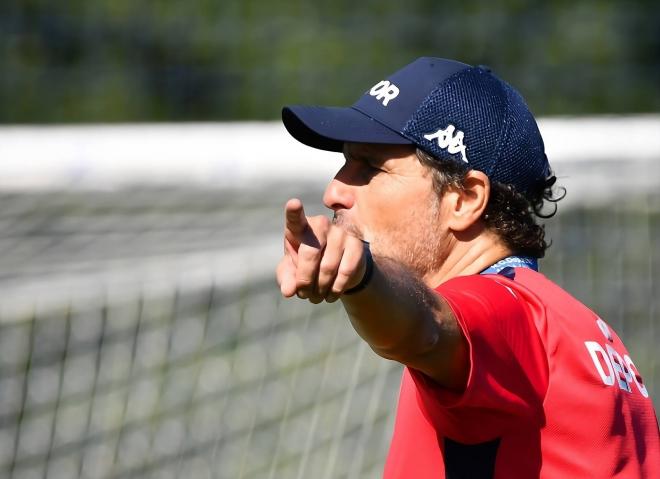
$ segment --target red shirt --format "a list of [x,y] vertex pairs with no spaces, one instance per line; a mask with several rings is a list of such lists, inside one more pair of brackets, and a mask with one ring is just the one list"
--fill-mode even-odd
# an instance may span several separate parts
[[498,275],[478,275],[454,278],[438,287],[437,291],[450,305],[469,344],[471,367],[467,387],[461,395],[447,391],[419,372],[406,368],[403,376],[394,433],[384,473],[385,479],[468,478],[660,478],[660,434],[651,399],[626,348],[614,331],[593,312],[538,272],[516,267],[514,280]]

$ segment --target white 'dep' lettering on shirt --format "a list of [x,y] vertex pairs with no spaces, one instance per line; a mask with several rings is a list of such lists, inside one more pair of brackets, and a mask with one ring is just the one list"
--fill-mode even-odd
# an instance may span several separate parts
[[[648,398],[649,394],[638,371],[631,358],[626,354],[622,357],[620,353],[615,350],[613,346],[607,343],[603,346],[596,341],[585,341],[585,346],[594,365],[597,373],[604,385],[609,386],[617,385],[620,390],[632,393],[631,385],[635,384],[636,388],[644,398]],[[605,338],[609,342],[613,342],[613,335],[608,325],[599,317],[596,322],[598,327]]]
[[433,133],[424,134],[424,138],[430,141],[436,139],[439,147],[442,149],[446,149],[451,154],[455,154],[460,152],[463,161],[467,163],[468,160],[466,152],[467,148],[463,143],[464,135],[462,131],[456,129],[454,125],[450,124],[444,129],[440,129]]
[[398,96],[400,92],[398,87],[392,83],[386,80],[383,80],[373,86],[369,92],[370,95],[375,97],[378,100],[382,100],[383,106],[387,106],[389,102],[394,99]]
[[633,380],[643,397],[648,398],[649,396],[648,390],[647,390],[640,377],[636,367],[632,361],[632,360],[628,355],[624,355],[623,359],[624,359],[625,363],[632,375]]
[[[614,385],[614,371],[607,354],[604,350],[601,345],[594,341],[586,341],[585,345],[589,353],[598,374],[605,385],[610,386]],[[607,374],[603,367],[603,363],[607,369]]]

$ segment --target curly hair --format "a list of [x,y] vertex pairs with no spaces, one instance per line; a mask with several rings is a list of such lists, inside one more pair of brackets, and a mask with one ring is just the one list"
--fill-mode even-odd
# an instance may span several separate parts
[[[537,218],[548,219],[556,214],[558,201],[564,198],[566,190],[561,186],[556,193],[554,186],[557,178],[552,174],[537,190],[524,194],[518,191],[511,185],[491,181],[490,195],[484,212],[481,218],[487,228],[497,234],[509,249],[517,254],[542,258],[550,244],[546,242],[544,226],[537,224]],[[442,195],[449,186],[464,189],[464,179],[468,168],[456,162],[436,158],[417,148],[416,153],[421,163],[430,168],[433,174],[433,184],[438,195]],[[554,207],[548,212],[543,212],[548,201]]]

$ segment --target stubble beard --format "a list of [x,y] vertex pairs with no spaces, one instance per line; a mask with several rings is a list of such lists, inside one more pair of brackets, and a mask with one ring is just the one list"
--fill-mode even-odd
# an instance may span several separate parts
[[[376,257],[383,257],[397,262],[413,272],[421,279],[425,278],[439,270],[446,258],[444,243],[439,226],[437,209],[435,207],[427,212],[412,211],[408,222],[406,222],[386,231],[371,231],[369,243],[372,254]],[[361,228],[350,222],[341,214],[334,214],[333,223],[341,227],[350,234],[364,241],[365,237]]]
[[415,273],[420,279],[424,279],[439,270],[446,258],[443,252],[443,243],[438,226],[428,215],[411,215],[409,222],[397,230],[389,232],[384,239],[383,249],[390,251],[389,256],[402,264]]

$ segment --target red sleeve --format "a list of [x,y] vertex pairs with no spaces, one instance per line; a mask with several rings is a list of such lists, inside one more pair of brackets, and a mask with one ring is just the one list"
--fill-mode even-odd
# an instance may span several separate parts
[[522,422],[528,426],[532,423],[540,426],[544,423],[543,402],[548,383],[548,369],[547,356],[534,322],[534,315],[543,314],[543,307],[512,281],[497,275],[480,275],[455,278],[438,287],[437,291],[450,305],[469,345],[470,371],[467,386],[462,394],[453,393],[439,386],[419,371],[410,370],[423,408],[429,418],[445,435],[466,443],[483,442],[499,436]]

